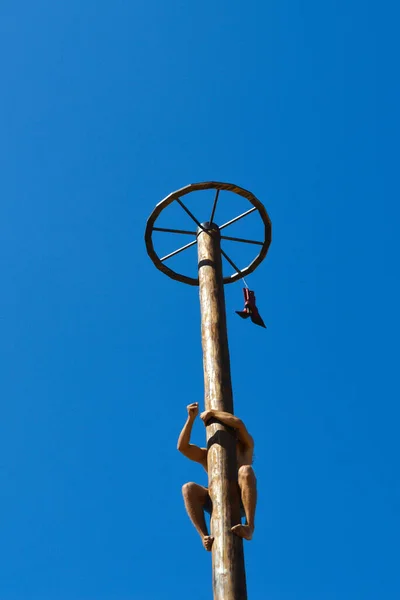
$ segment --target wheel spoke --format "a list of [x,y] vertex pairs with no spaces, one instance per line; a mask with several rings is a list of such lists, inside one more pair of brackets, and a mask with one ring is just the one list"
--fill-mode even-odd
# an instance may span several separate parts
[[221,248],[221,253],[230,264],[235,270],[237,273],[241,274],[241,271],[229,257]]
[[229,240],[239,242],[253,244],[262,246],[263,244],[263,242],[252,240],[227,236],[221,236],[221,239]]
[[180,253],[186,249],[196,244],[197,243],[197,239],[193,241],[186,245],[167,255],[160,259],[161,261],[162,262]]
[[253,207],[253,208],[249,210],[235,218],[231,220],[219,227],[220,230],[225,228],[237,221],[245,217],[250,214],[256,210],[257,210],[257,207]]
[[221,190],[217,190],[213,206],[211,216],[210,215],[209,223],[212,223],[215,213],[217,205],[219,195],[220,191]]
[[193,231],[183,230],[174,229],[166,228],[153,227],[153,231],[169,232],[172,233],[185,234],[196,235],[197,232]]
[[179,204],[191,218],[201,229],[204,229],[201,224],[191,212],[183,203],[180,199],[181,198],[178,198],[176,199]]

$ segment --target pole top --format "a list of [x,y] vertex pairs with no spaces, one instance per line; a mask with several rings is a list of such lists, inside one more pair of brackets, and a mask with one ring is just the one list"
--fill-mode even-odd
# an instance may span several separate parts
[[[199,285],[199,280],[177,272],[170,268],[165,263],[169,259],[197,243],[197,237],[200,232],[219,232],[221,240],[228,239],[253,245],[259,247],[259,252],[252,262],[245,268],[238,268],[231,260],[221,246],[221,253],[234,269],[234,274],[223,278],[224,284],[235,282],[253,272],[264,259],[268,251],[271,241],[271,221],[263,204],[250,192],[234,184],[211,181],[191,184],[171,193],[165,199],[158,203],[147,221],[145,233],[145,241],[148,254],[156,267],[171,278],[193,286]],[[213,221],[219,199],[220,192],[230,192],[244,197],[251,205],[247,211],[220,226],[216,225]],[[256,210],[264,225],[263,240],[255,241],[229,237],[221,233],[223,229],[247,216]],[[193,192],[208,189],[216,191],[211,214],[207,221],[200,222],[180,198]],[[156,221],[163,210],[176,201],[197,226],[190,231],[170,228],[156,227]],[[192,235],[192,241],[173,252],[163,257],[158,256],[154,248],[153,235],[154,231],[168,233]],[[224,195],[227,200],[227,194]]]
[[220,237],[220,230],[217,224],[207,221],[200,224],[197,229],[197,237],[200,233],[204,232],[211,233],[216,236],[218,233],[218,237]]

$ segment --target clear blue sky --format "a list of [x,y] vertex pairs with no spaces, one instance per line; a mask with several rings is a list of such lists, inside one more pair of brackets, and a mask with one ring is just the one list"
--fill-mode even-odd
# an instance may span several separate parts
[[[145,251],[143,236],[147,216],[164,196],[188,183],[212,179],[233,182],[250,189],[263,201],[273,221],[273,240],[268,258],[247,283],[255,289],[267,331],[240,320],[233,312],[242,305],[241,282],[226,287],[229,332],[236,409],[255,438],[259,499],[256,535],[246,548],[249,600],[396,600],[400,597],[399,554],[400,519],[398,346],[399,342],[398,222],[399,218],[398,155],[399,151],[398,10],[395,2],[363,2],[356,0],[202,1],[2,0],[0,8],[1,93],[0,98],[1,387],[0,448],[0,600],[207,600],[211,598],[210,562],[184,512],[180,488],[188,479],[205,483],[205,475],[176,452],[176,440],[190,401],[204,402],[197,289],[170,280],[154,268]],[[202,220],[212,198],[198,196],[190,206]],[[216,221],[236,211],[227,194]],[[195,272],[195,253],[188,252],[179,265]],[[193,441],[204,443],[203,425],[197,423]],[[236,233],[255,233],[257,224],[244,224]],[[170,225],[176,226],[183,215],[172,211]],[[176,240],[161,241],[173,250]]]

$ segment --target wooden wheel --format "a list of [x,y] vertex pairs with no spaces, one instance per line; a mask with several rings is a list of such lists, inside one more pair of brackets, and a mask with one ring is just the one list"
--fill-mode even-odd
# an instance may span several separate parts
[[[171,278],[190,285],[199,285],[198,279],[177,272],[166,266],[165,262],[174,256],[197,244],[197,233],[202,230],[206,231],[212,225],[214,230],[216,226],[213,222],[221,191],[228,191],[239,195],[247,199],[252,206],[245,212],[218,227],[221,234],[221,253],[234,269],[235,273],[230,276],[224,277],[224,283],[232,283],[246,276],[254,271],[266,256],[271,240],[271,222],[264,206],[251,192],[232,184],[217,182],[204,182],[189,185],[172,193],[163,200],[159,202],[148,219],[145,234],[146,249],[156,267]],[[224,229],[257,210],[264,225],[264,240],[253,240],[227,236],[222,233]],[[191,192],[210,189],[216,191],[211,213],[205,221],[199,221],[186,206],[181,198]],[[156,221],[162,211],[176,201],[188,215],[197,227],[189,230],[155,227]],[[228,240],[241,243],[252,244],[260,248],[259,252],[251,263],[247,267],[238,268],[229,257],[222,248],[223,240]],[[193,241],[162,257],[158,256],[154,248],[152,236],[154,231],[193,236]]]

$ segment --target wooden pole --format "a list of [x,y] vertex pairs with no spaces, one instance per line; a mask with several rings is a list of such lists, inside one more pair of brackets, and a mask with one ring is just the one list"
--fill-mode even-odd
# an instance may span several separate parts
[[[211,527],[211,533],[214,537],[212,552],[212,571],[214,600],[247,600],[243,544],[242,540],[231,532],[231,527],[240,523],[240,499],[237,478],[236,440],[233,432],[213,419],[207,427],[209,493],[213,504]],[[198,259],[203,358],[206,410],[212,409],[225,411],[233,414],[233,403],[227,330],[219,228],[213,224],[203,223],[198,234]]]

